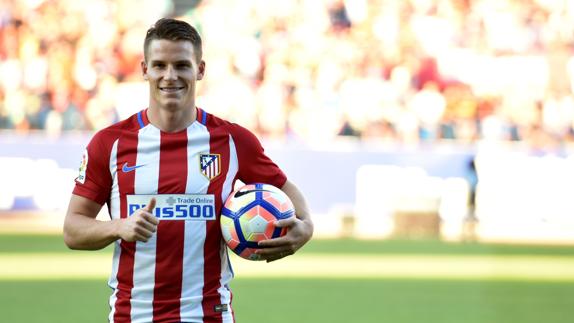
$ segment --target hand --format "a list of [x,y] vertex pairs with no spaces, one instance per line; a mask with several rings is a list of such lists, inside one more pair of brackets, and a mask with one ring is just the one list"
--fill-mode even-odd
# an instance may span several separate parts
[[277,260],[293,254],[311,239],[313,229],[311,224],[308,223],[299,219],[295,216],[286,219],[275,221],[274,226],[282,228],[287,228],[287,234],[278,238],[260,241],[258,245],[263,248],[256,251],[256,253],[263,259],[269,262]]
[[156,232],[159,220],[151,213],[155,207],[156,203],[155,198],[152,198],[146,207],[140,209],[134,212],[132,215],[120,220],[119,225],[119,237],[124,240],[130,242],[138,241],[147,242],[152,236],[154,232]]

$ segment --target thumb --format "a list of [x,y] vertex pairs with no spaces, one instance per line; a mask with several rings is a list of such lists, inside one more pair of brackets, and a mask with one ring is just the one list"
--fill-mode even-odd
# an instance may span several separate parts
[[151,199],[147,206],[143,209],[151,214],[154,209],[156,204],[156,200],[155,198],[151,198]]
[[278,220],[274,222],[275,227],[283,228],[284,227],[290,227],[296,222],[296,218],[294,214],[293,216],[290,217],[285,219]]

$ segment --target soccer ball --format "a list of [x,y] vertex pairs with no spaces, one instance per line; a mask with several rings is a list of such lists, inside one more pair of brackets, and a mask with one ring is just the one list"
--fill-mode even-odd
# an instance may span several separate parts
[[276,238],[282,236],[286,233],[286,228],[276,228],[273,224],[274,221],[291,217],[296,213],[294,207],[288,196],[281,190],[271,185],[258,183],[243,186],[230,194],[222,209],[221,220],[221,226],[223,238],[230,249],[238,255],[246,259],[253,260],[260,260],[255,251],[260,248],[257,243],[262,240]]

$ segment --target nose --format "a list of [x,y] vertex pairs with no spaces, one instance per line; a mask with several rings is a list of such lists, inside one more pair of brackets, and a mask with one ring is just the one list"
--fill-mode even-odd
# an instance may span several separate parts
[[164,79],[169,80],[177,80],[177,75],[176,70],[172,65],[168,65],[165,71],[164,78]]

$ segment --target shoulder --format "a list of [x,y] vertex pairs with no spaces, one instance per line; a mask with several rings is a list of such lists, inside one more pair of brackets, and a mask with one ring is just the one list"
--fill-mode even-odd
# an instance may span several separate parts
[[206,117],[205,124],[208,129],[212,132],[222,132],[231,135],[234,139],[237,138],[241,139],[245,137],[250,138],[256,138],[252,132],[246,128],[236,123],[231,122],[221,118],[209,113],[206,113]]
[[108,150],[113,146],[114,142],[127,133],[137,133],[140,127],[138,120],[137,113],[125,119],[100,130],[95,133],[91,140],[90,145],[95,145],[99,146],[104,149]]
[[232,124],[231,122],[212,114],[200,109],[199,111],[201,111],[198,117],[201,123],[205,125],[208,129],[213,130],[227,130],[227,127]]

